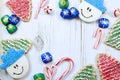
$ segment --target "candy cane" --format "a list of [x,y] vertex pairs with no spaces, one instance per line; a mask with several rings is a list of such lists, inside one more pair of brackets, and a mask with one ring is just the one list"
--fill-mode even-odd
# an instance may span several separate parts
[[68,69],[67,70],[66,69],[64,73],[63,71],[63,74],[59,76],[56,80],[62,80],[63,76],[64,78],[69,72],[70,74],[70,72],[73,68],[74,64],[73,60],[70,58],[63,58],[54,65],[50,66],[46,66],[45,68],[46,76],[47,80],[52,80],[52,79],[55,74],[57,70],[57,66],[59,65],[64,61],[69,61],[70,63],[70,65]]
[[46,66],[45,69],[46,74],[45,72],[46,75],[46,77],[48,80],[52,80],[52,78],[56,72],[56,70],[57,70],[55,65],[51,65],[53,66]]
[[101,41],[103,34],[103,29],[102,28],[98,28],[95,33],[94,36],[95,38],[98,34],[99,32],[99,37],[95,45],[94,46],[95,50],[97,48]]
[[120,9],[116,9],[114,12],[114,16],[116,17],[120,15]]
[[48,0],[40,0],[40,2],[38,6],[38,8],[35,14],[35,17],[33,18],[37,19],[39,13],[41,8],[42,8],[47,4]]

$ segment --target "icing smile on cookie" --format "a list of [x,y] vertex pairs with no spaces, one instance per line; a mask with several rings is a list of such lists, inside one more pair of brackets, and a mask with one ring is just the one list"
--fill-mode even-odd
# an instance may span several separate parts
[[81,9],[81,13],[83,17],[88,18],[92,17],[92,15],[88,16],[88,17],[83,14],[83,9]]
[[15,73],[15,72],[12,74],[17,75],[21,75],[23,73],[24,69],[22,66],[22,71],[19,73]]

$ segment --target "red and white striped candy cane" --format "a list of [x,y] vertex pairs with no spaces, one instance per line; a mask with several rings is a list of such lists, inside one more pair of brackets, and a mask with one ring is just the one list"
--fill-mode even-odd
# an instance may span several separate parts
[[36,10],[35,17],[33,18],[37,19],[39,13],[41,8],[43,8],[48,2],[48,0],[40,0],[40,2],[38,6],[38,9]]
[[61,75],[55,80],[62,80],[64,76],[65,77],[68,73],[70,73],[73,68],[74,64],[73,60],[70,58],[63,58],[54,65],[50,66],[46,66],[45,68],[46,76],[47,80],[52,80],[52,79],[55,74],[57,70],[57,66],[61,64],[61,63],[65,61],[69,61],[70,63],[70,65],[68,69],[64,71],[62,75]]
[[95,45],[94,46],[95,50],[97,48],[100,43],[103,36],[103,29],[102,28],[98,28],[95,33],[94,36],[95,37],[97,37],[99,33],[98,41],[97,39],[97,41]]

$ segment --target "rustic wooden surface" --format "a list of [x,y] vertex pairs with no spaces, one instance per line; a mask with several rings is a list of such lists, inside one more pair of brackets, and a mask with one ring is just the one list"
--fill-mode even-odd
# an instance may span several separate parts
[[[32,12],[33,10],[31,21],[29,22],[23,22],[21,21],[18,26],[18,30],[15,34],[11,35],[8,34],[6,30],[5,26],[1,25],[0,27],[1,33],[1,39],[5,39],[22,38],[27,38],[33,41],[35,37],[36,35],[37,37],[38,32],[41,33],[41,36],[44,41],[44,47],[42,51],[37,51],[34,46],[32,48],[27,55],[30,62],[30,70],[28,74],[28,75],[21,79],[19,80],[33,80],[33,75],[36,73],[42,73],[44,72],[44,68],[46,65],[41,62],[40,58],[40,54],[41,54],[48,51],[53,55],[53,62],[50,64],[53,64],[59,60],[63,57],[69,57],[73,59],[75,63],[74,68],[70,74],[63,79],[64,80],[72,80],[72,79],[80,69],[82,67],[85,65],[89,64],[93,64],[95,67],[97,72],[97,76],[98,80],[100,80],[99,77],[96,61],[97,59],[97,54],[100,53],[105,53],[110,54],[120,60],[120,55],[119,51],[104,44],[105,39],[110,29],[114,23],[118,18],[113,17],[113,13],[114,9],[119,8],[120,8],[119,1],[120,0],[105,0],[105,5],[107,8],[107,12],[101,16],[108,18],[110,21],[110,26],[109,28],[104,30],[104,36],[101,42],[101,43],[97,49],[94,49],[93,47],[97,39],[93,37],[93,33],[95,32],[98,27],[98,22],[89,23],[89,24],[84,22],[79,19],[67,20],[62,19],[59,14],[60,14],[60,10],[61,11],[58,6],[58,1],[60,0],[49,0],[51,1],[47,4],[50,5],[53,9],[53,13],[50,15],[45,14],[43,10],[43,8],[41,11],[37,20],[36,20],[33,18],[39,2],[39,0],[32,0],[33,8]],[[9,15],[12,14],[11,12],[5,4],[7,0],[2,0],[0,3],[2,2],[2,15],[9,14]],[[57,74],[54,76],[56,77],[62,73],[62,71],[66,69],[69,64],[67,63],[62,63],[58,68]],[[70,4],[69,8],[74,6],[74,7],[78,8],[80,1],[81,0],[69,0]],[[7,80],[11,77],[5,77],[8,78],[4,80]],[[3,73],[1,72],[0,72],[1,75]],[[6,73],[5,76],[7,76]]]

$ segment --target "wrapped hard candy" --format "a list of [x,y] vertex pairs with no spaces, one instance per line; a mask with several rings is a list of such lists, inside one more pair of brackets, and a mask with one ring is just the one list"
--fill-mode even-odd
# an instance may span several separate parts
[[109,20],[106,18],[100,18],[99,21],[99,27],[102,28],[108,28],[109,26]]
[[9,20],[7,19],[9,19],[9,15],[5,15],[1,18],[1,22],[6,26],[9,24]]
[[16,32],[17,31],[17,27],[16,26],[12,24],[8,24],[6,28],[8,32],[8,33],[12,34]]
[[42,58],[43,63],[48,64],[46,63],[52,62],[53,58],[52,60],[52,56],[49,52],[45,52],[47,53],[43,53],[41,56],[41,60]]
[[68,8],[69,4],[69,1],[67,0],[60,0],[59,3],[59,8],[63,9]]
[[8,18],[10,19],[8,19],[11,24],[16,25],[20,22],[20,18],[18,17],[14,14],[13,14]]
[[71,18],[77,18],[79,16],[79,12],[75,7],[71,7],[70,10],[71,14]]
[[36,74],[33,76],[34,80],[45,80],[45,77],[43,73],[39,73],[37,74]]
[[62,9],[61,13],[60,14],[61,17],[65,19],[70,19],[71,17],[71,13],[69,9]]
[[120,9],[116,9],[115,11],[114,9],[114,16],[116,17],[120,16]]
[[49,7],[51,6],[48,6],[44,8],[45,13],[50,14],[51,14],[53,10],[51,10],[53,9]]

